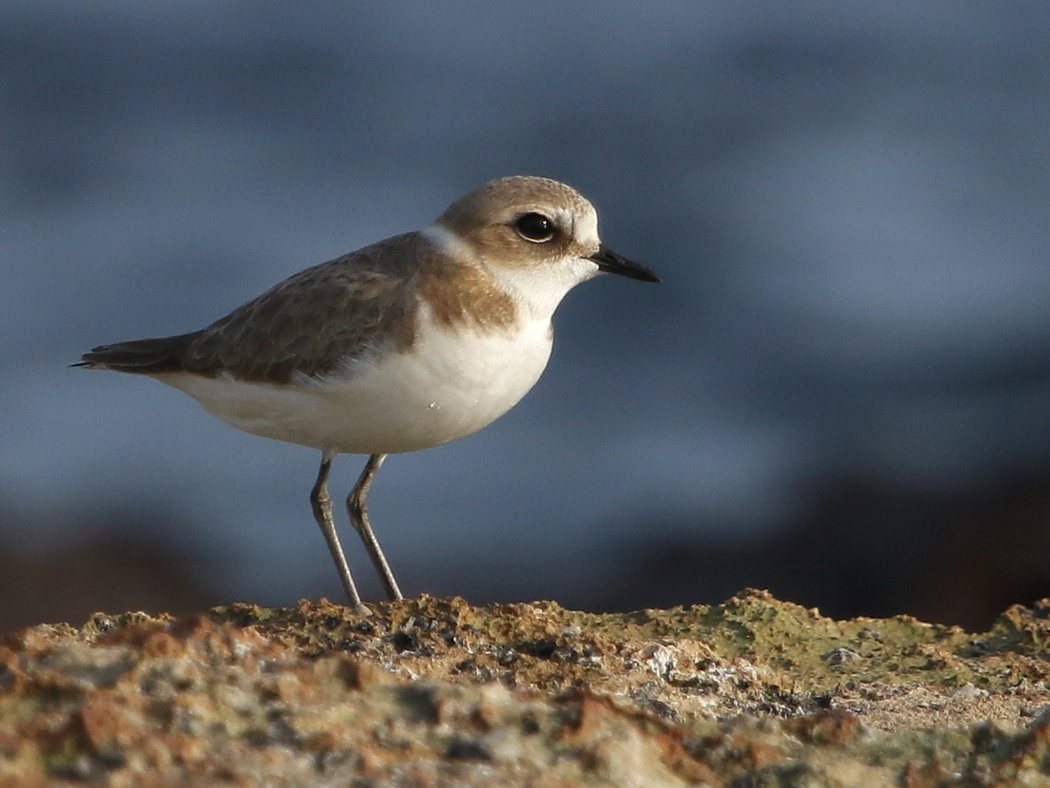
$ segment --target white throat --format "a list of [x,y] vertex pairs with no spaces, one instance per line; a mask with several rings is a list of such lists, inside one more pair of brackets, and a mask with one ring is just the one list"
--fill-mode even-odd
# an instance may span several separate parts
[[573,287],[597,275],[600,269],[593,260],[573,256],[560,259],[543,266],[506,266],[490,265],[489,269],[500,287],[520,303],[537,319],[549,320],[564,297]]
[[[483,266],[495,279],[497,286],[517,301],[534,320],[549,321],[560,302],[573,287],[597,275],[599,271],[597,264],[590,259],[573,256],[569,256],[540,265],[504,265],[480,256],[455,232],[435,222],[423,230],[422,235],[451,257],[470,263]],[[597,222],[594,218],[585,229],[597,240]]]

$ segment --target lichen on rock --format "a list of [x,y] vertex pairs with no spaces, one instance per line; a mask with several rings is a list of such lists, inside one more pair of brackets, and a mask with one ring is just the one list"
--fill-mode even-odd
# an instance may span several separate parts
[[978,635],[905,617],[838,621],[750,589],[720,605],[606,615],[571,611],[550,602],[475,607],[460,599],[422,598],[374,606],[370,617],[324,600],[279,610],[238,603],[192,618],[97,614],[82,627],[39,625],[0,639],[0,786],[75,784],[134,785],[359,785],[363,786],[622,785],[992,786],[1050,784],[1050,693],[1047,689],[1050,602],[1007,610],[989,632]]

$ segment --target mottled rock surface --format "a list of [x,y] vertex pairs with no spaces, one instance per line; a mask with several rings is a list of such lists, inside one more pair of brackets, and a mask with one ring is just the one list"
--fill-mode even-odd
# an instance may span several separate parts
[[905,617],[836,621],[758,591],[746,591],[723,604],[609,615],[569,611],[549,602],[477,608],[460,599],[425,598],[375,606],[367,618],[322,600],[286,610],[235,604],[189,619],[96,615],[83,628],[42,624],[0,639],[0,786],[104,785],[431,786],[872,786],[1050,786],[1050,601],[1006,611],[989,632],[978,635]]

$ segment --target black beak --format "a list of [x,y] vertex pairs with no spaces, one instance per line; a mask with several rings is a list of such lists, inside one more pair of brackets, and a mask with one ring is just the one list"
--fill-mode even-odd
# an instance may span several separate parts
[[589,256],[598,266],[601,271],[620,275],[637,280],[651,282],[660,282],[659,277],[652,271],[646,267],[632,261],[602,245],[596,253]]

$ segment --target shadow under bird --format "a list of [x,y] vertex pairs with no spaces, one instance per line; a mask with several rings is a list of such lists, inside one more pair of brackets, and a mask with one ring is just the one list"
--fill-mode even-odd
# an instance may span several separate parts
[[146,375],[187,393],[218,418],[245,432],[320,449],[323,458],[310,501],[350,600],[358,611],[365,611],[337,535],[327,483],[332,461],[340,453],[371,455],[347,500],[349,514],[391,599],[403,596],[370,524],[366,499],[376,473],[388,454],[429,448],[472,434],[504,414],[533,387],[547,364],[552,345],[552,314],[569,289],[605,271],[648,282],[660,281],[653,272],[605,247],[599,240],[597,214],[592,204],[569,185],[541,177],[516,176],[493,180],[453,203],[433,224],[421,231],[399,235],[299,272],[200,331],[174,336],[136,340],[96,347],[76,365]]

